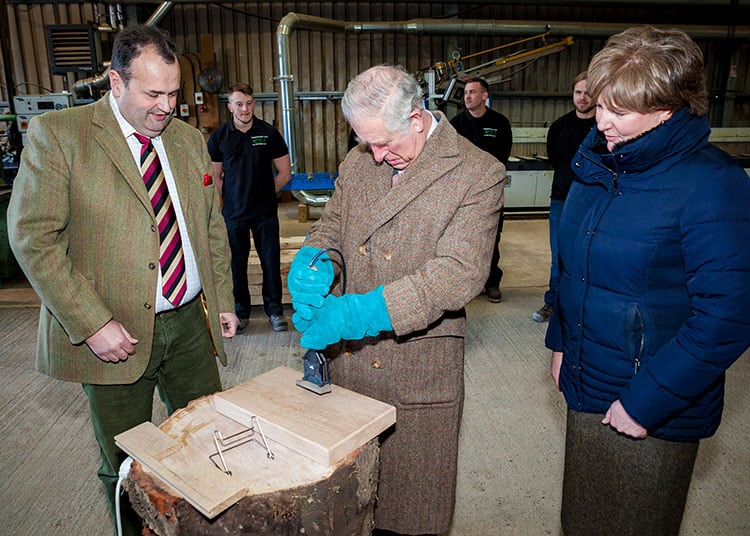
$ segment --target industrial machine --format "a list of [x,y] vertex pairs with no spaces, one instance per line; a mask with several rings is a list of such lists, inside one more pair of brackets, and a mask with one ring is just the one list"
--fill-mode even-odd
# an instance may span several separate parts
[[[459,50],[452,51],[452,59],[446,62],[438,62],[426,70],[416,73],[417,78],[426,90],[426,97],[430,109],[440,109],[452,117],[463,103],[463,88],[467,79],[478,77],[485,79],[490,86],[498,84],[506,80],[500,72],[560,51],[573,44],[573,38],[569,36],[553,43],[546,42],[550,32],[549,28],[543,33],[485,50],[465,55]],[[487,60],[470,67],[464,65],[468,62],[503,50],[504,55]],[[517,48],[521,45],[538,42],[534,48]],[[506,53],[507,49],[515,49]]]
[[29,123],[33,117],[40,115],[49,111],[58,110],[73,107],[73,95],[70,93],[49,93],[41,95],[26,95],[13,97],[18,129],[22,137],[22,143],[26,145],[26,133],[28,129]]

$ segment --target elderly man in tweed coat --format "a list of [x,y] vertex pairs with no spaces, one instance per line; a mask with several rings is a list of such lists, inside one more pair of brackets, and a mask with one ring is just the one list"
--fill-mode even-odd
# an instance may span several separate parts
[[[425,111],[420,87],[409,73],[392,66],[376,66],[359,75],[348,85],[342,105],[344,113],[363,143],[351,151],[342,164],[335,191],[320,220],[315,223],[290,272],[289,281],[295,309],[294,325],[303,333],[302,346],[319,349],[328,346],[333,383],[397,406],[397,424],[381,438],[381,464],[374,534],[413,534],[438,533],[448,530],[454,511],[458,440],[464,393],[464,368],[465,304],[479,294],[486,279],[502,198],[503,165],[458,134],[443,114]],[[316,264],[317,270],[308,269],[310,260],[322,248],[337,248],[345,259],[346,285],[327,296],[334,270],[327,268],[339,258],[328,250]]]

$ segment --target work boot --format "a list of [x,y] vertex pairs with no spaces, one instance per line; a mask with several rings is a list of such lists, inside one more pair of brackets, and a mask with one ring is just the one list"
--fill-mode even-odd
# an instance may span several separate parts
[[502,301],[502,294],[498,287],[486,287],[485,291],[488,301],[492,303],[498,303]]
[[543,322],[547,322],[550,318],[553,309],[552,305],[545,303],[540,309],[533,313],[532,318],[534,321],[542,323]]
[[244,332],[247,327],[249,323],[249,319],[247,318],[239,318],[239,321],[237,329],[237,333],[241,333]]
[[288,328],[288,323],[284,316],[279,314],[273,314],[269,316],[269,320],[273,331],[278,332],[286,331]]

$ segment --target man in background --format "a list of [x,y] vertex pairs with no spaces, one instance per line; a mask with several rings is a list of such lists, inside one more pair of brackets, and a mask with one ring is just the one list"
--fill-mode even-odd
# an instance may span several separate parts
[[[253,90],[248,84],[234,84],[229,89],[227,107],[233,118],[213,132],[208,142],[208,151],[211,156],[216,183],[223,200],[222,212],[226,224],[232,256],[231,262],[235,310],[239,318],[239,332],[244,331],[249,321],[251,302],[247,276],[251,232],[262,270],[262,293],[264,309],[274,331],[288,330],[287,320],[283,317],[278,207],[277,194],[291,179],[291,166],[288,148],[280,133],[272,126],[254,115],[255,105]],[[274,178],[272,164],[278,172]]]
[[[512,145],[512,134],[510,122],[505,116],[489,108],[486,104],[489,94],[489,87],[486,81],[480,78],[474,78],[465,83],[464,98],[465,110],[451,119],[451,123],[458,133],[470,140],[473,144],[497,158],[506,168]],[[504,210],[500,209],[499,222],[488,278],[485,284],[485,292],[489,301],[493,303],[499,303],[502,299],[502,294],[499,288],[503,275],[503,270],[499,267],[500,253],[499,245],[504,221]]]
[[[115,445],[114,436],[151,419],[155,387],[170,413],[194,399],[222,390],[215,355],[227,365],[221,337],[233,337],[237,326],[229,290],[229,253],[225,228],[219,214],[220,198],[211,184],[210,161],[201,132],[172,117],[180,87],[179,50],[162,31],[150,26],[129,26],[115,37],[109,75],[111,91],[94,104],[44,114],[32,121],[8,210],[8,227],[11,247],[31,284],[41,299],[36,369],[57,379],[82,383],[89,402],[92,422],[102,459],[99,473],[114,518],[118,469],[126,455]],[[141,534],[135,514],[123,504],[123,534]]]
[[587,90],[587,73],[584,71],[576,76],[572,85],[574,109],[554,121],[548,130],[547,143],[547,154],[554,171],[551,193],[549,217],[549,232],[551,256],[549,287],[545,293],[543,306],[532,315],[532,319],[537,322],[545,322],[549,320],[556,297],[559,278],[557,232],[564,203],[570,189],[574,176],[570,164],[580,144],[596,123],[596,107]]

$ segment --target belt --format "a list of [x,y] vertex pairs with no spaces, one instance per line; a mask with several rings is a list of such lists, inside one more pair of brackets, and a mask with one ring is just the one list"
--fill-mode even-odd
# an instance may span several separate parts
[[197,295],[188,301],[183,303],[178,306],[174,308],[163,311],[156,313],[156,317],[158,317],[172,313],[177,313],[195,304],[195,302],[199,301],[200,291]]

